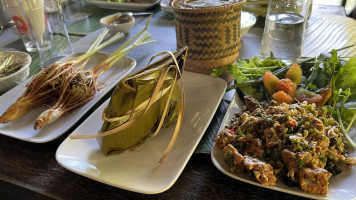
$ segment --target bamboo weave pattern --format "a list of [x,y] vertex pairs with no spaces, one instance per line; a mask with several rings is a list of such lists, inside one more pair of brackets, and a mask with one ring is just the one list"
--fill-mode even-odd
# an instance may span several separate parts
[[[181,0],[174,0],[172,5],[174,12],[177,42],[177,50],[187,45],[189,48],[188,57],[186,61],[186,68],[191,71],[206,73],[206,70],[210,68],[217,68],[235,62],[238,56],[240,47],[240,27],[241,9],[245,1],[239,3],[229,4],[224,4],[223,6],[213,7],[202,7],[194,9],[187,9],[179,6]],[[193,0],[189,0],[185,2],[190,2]]]

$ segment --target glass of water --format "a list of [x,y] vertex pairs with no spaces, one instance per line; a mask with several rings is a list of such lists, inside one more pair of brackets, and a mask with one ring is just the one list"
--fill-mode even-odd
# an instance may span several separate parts
[[301,57],[304,38],[305,32],[306,23],[308,16],[311,0],[269,0],[269,2],[264,31],[260,49],[260,57],[269,57],[272,51],[274,57],[287,61],[293,62]]

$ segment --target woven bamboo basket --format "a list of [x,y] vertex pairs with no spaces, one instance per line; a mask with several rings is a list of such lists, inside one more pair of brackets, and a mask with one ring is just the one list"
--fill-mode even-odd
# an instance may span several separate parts
[[174,13],[177,42],[177,48],[179,49],[185,46],[189,47],[186,63],[186,70],[205,74],[209,74],[211,68],[218,68],[235,62],[238,57],[241,44],[240,41],[240,26],[241,10],[245,1],[241,1],[234,3],[223,4],[219,6],[190,8],[181,6],[183,2],[188,3],[195,0],[175,0],[172,2],[172,6]]

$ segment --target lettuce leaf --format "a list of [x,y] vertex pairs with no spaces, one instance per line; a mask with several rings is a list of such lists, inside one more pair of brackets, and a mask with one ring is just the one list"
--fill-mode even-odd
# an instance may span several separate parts
[[[355,119],[356,113],[356,57],[352,57],[343,67],[341,67],[338,71],[335,77],[334,82],[334,86],[333,93],[341,94],[343,92],[344,94],[340,96],[336,95],[333,95],[333,104],[337,106],[340,111],[340,114],[343,122],[341,123],[346,123],[347,127],[345,131],[346,135],[349,130],[352,124]],[[351,141],[349,141],[351,145],[355,147],[355,144]]]
[[[210,75],[214,77],[220,77],[223,73],[225,71],[229,72],[233,76],[235,80],[235,84],[243,83],[250,80],[254,80],[259,78],[263,76],[264,72],[268,71],[272,71],[286,66],[286,64],[272,56],[268,58],[261,60],[256,56],[250,59],[242,59],[238,60],[237,64],[233,65],[229,65],[221,68],[216,69],[212,69]],[[240,87],[240,89],[244,95],[248,95],[258,100],[262,100],[265,96],[265,89],[261,83],[254,84],[250,84],[246,86]]]
[[335,88],[337,89],[342,88],[340,89],[346,90],[347,88],[351,88],[350,89],[351,94],[348,100],[349,101],[356,101],[356,57],[353,57],[347,62],[345,66],[341,67],[335,78]]

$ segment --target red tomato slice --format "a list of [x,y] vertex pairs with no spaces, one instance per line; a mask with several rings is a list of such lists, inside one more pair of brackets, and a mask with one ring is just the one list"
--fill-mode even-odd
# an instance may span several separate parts
[[302,88],[298,88],[295,93],[295,100],[296,98],[299,102],[303,102],[306,101],[308,103],[315,103],[321,100],[322,98],[322,96],[313,92]]

